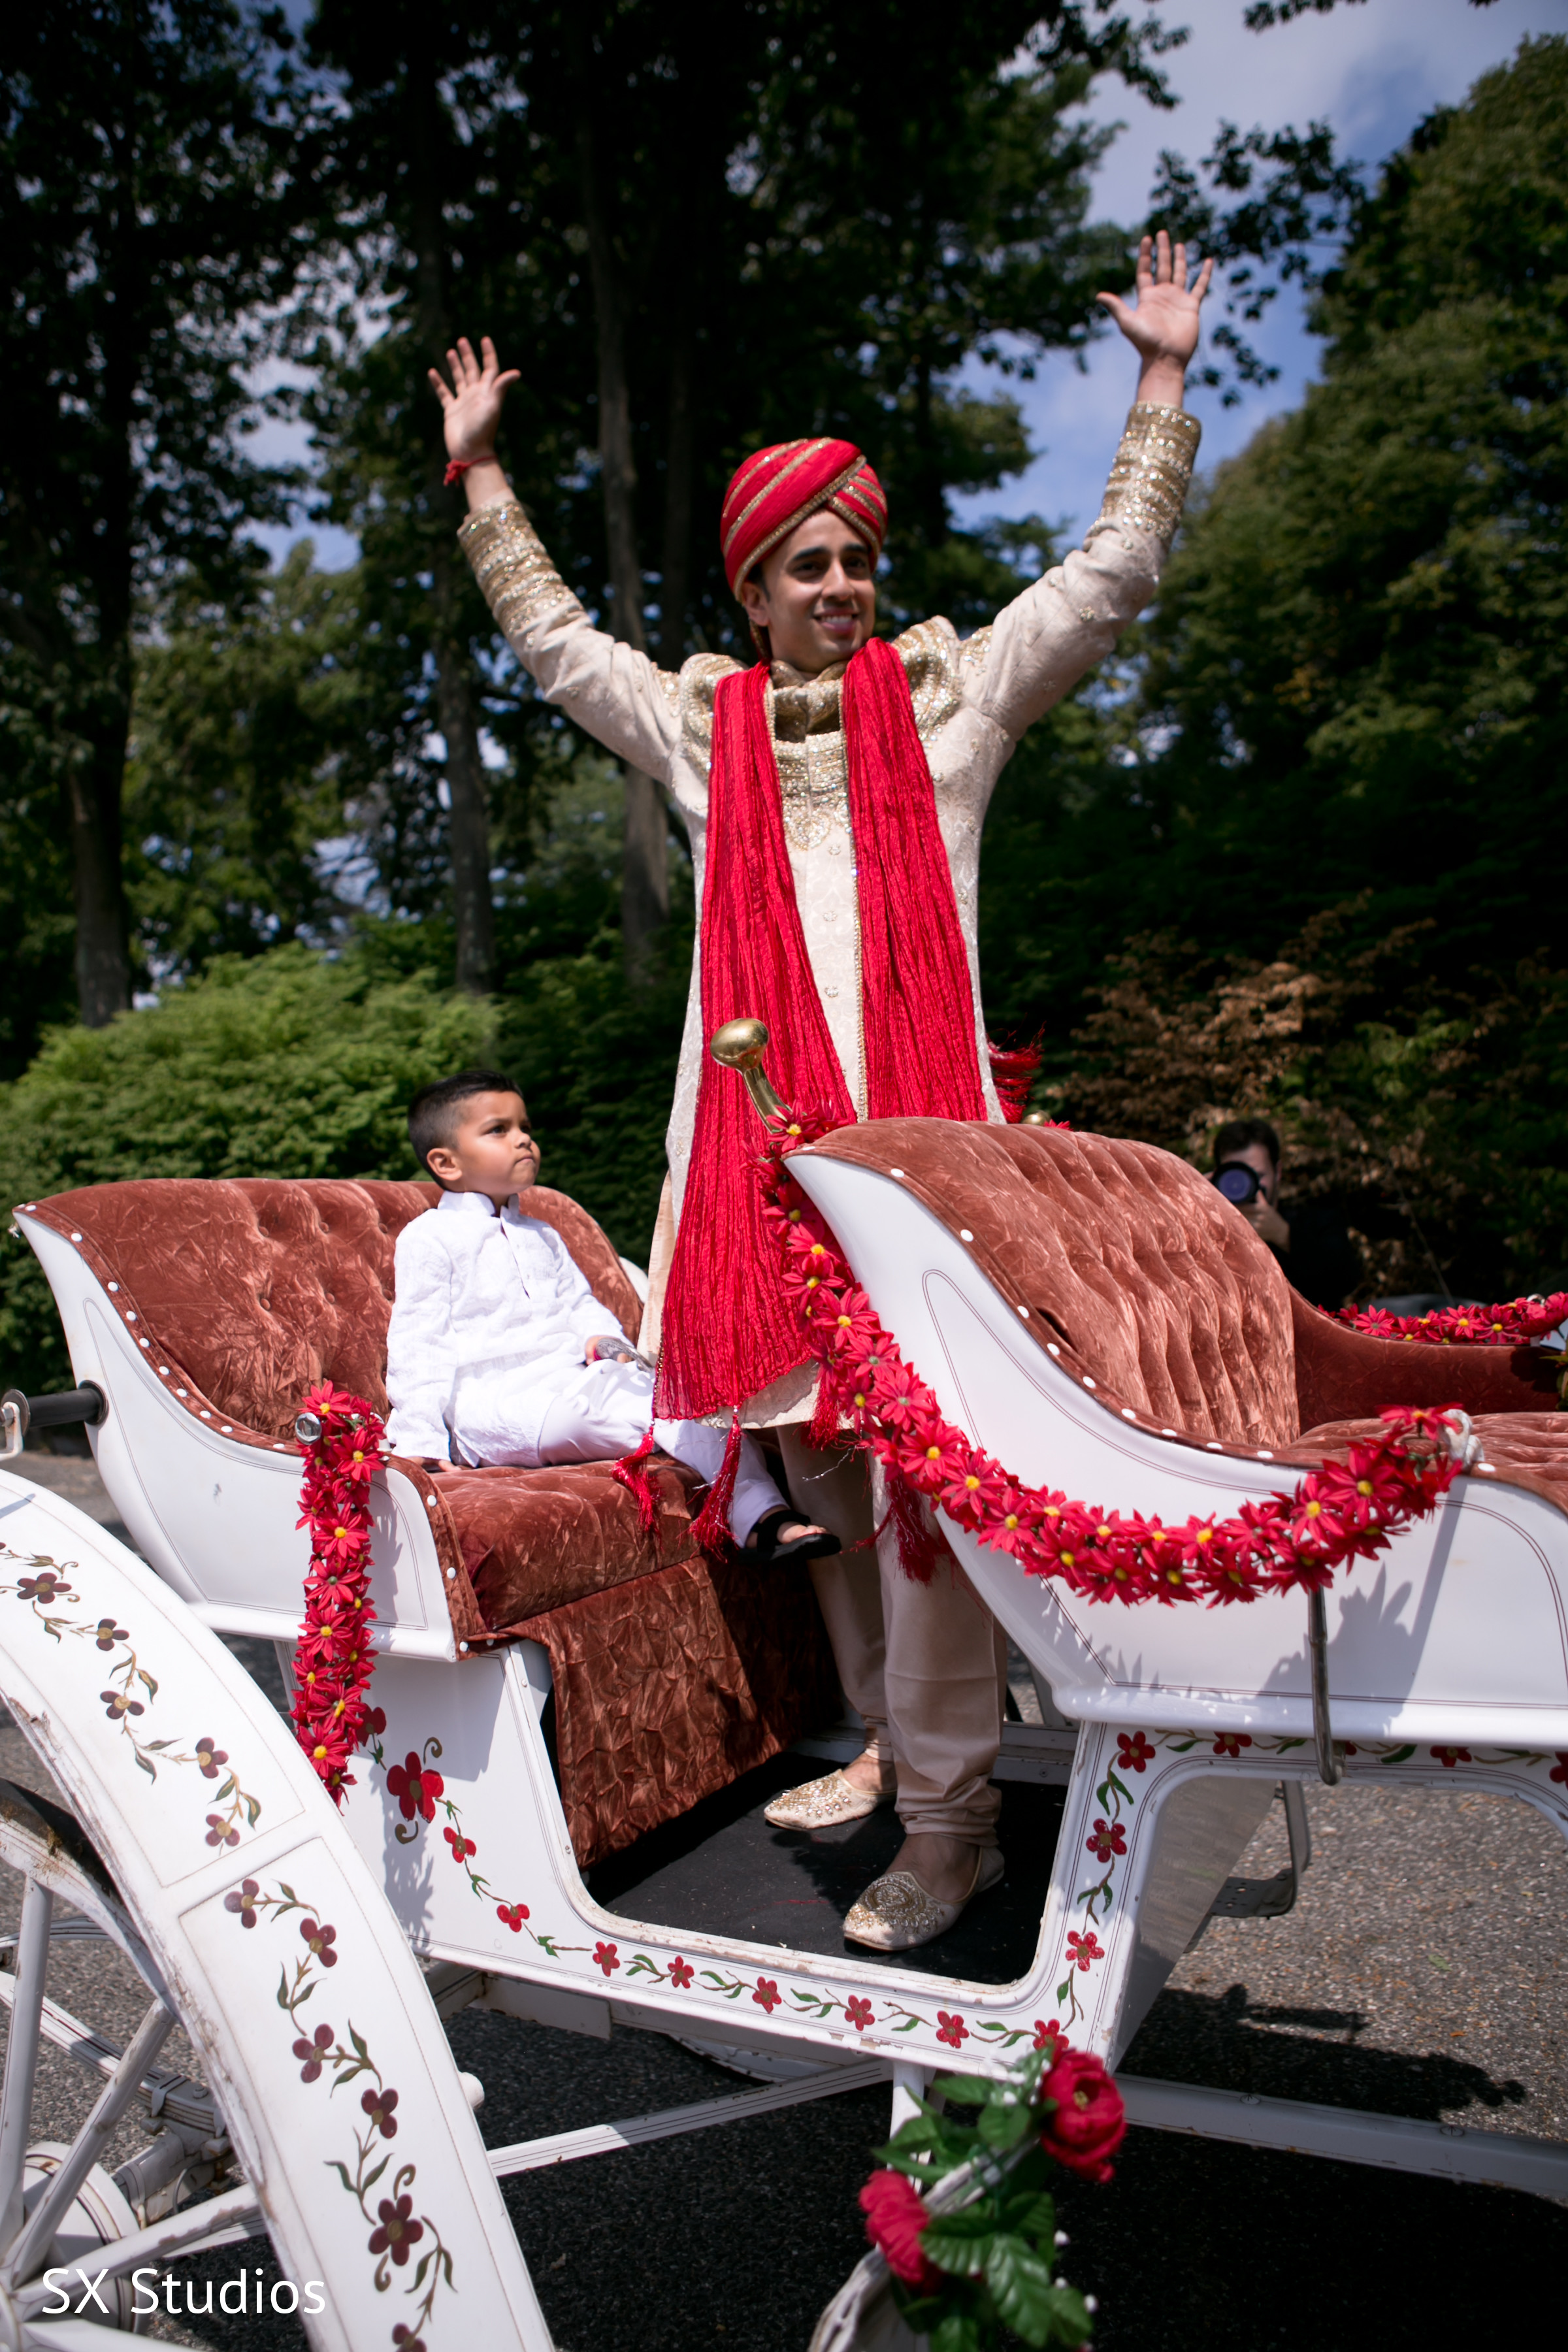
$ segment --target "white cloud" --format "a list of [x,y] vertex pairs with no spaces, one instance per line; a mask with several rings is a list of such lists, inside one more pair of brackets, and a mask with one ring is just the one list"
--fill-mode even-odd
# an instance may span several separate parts
[[[1458,103],[1481,73],[1510,58],[1524,37],[1568,31],[1568,0],[1500,0],[1479,9],[1461,0],[1368,0],[1253,35],[1243,26],[1244,0],[1180,0],[1164,10],[1169,21],[1189,26],[1191,39],[1164,60],[1170,83],[1182,100],[1173,113],[1158,112],[1115,85],[1099,92],[1087,110],[1095,120],[1126,123],[1098,172],[1096,215],[1132,222],[1145,213],[1161,149],[1173,148],[1194,162],[1208,150],[1220,121],[1270,130],[1322,118],[1333,126],[1340,152],[1375,167],[1436,105]],[[1037,511],[1080,530],[1092,520],[1136,379],[1136,362],[1114,330],[1093,345],[1084,375],[1059,354],[1046,360],[1035,383],[1019,388],[1033,443],[1042,453],[1024,475],[993,492],[955,502],[962,520]],[[1278,382],[1226,410],[1214,392],[1194,391],[1191,404],[1205,425],[1204,464],[1238,450],[1265,419],[1296,404],[1316,367],[1316,344],[1304,330],[1300,296],[1284,291],[1253,341],[1280,372]],[[965,377],[979,390],[989,379],[978,367]]]

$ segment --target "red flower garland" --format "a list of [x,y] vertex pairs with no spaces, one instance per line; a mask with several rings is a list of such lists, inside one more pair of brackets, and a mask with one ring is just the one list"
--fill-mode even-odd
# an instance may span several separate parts
[[1456,1307],[1433,1310],[1420,1317],[1398,1317],[1379,1308],[1343,1307],[1333,1317],[1359,1332],[1391,1339],[1448,1345],[1519,1346],[1544,1338],[1568,1318],[1568,1291],[1543,1297],[1523,1297],[1488,1307]]
[[355,1779],[346,1768],[371,1722],[365,1695],[375,1667],[368,1634],[376,1614],[369,1598],[372,1477],[383,1456],[384,1431],[381,1417],[363,1400],[334,1387],[330,1380],[307,1393],[300,1412],[319,1422],[319,1435],[302,1443],[306,1465],[299,1524],[310,1529],[311,1559],[304,1587],[305,1611],[294,1659],[296,1691],[291,1715],[300,1744],[337,1804]]
[[[1261,1592],[1326,1588],[1338,1567],[1384,1551],[1392,1537],[1433,1510],[1456,1475],[1447,1409],[1396,1408],[1384,1412],[1385,1434],[1350,1448],[1349,1462],[1307,1474],[1294,1494],[1278,1492],[1245,1505],[1233,1518],[1193,1517],[1179,1526],[1070,1501],[1062,1491],[1026,1487],[942,1417],[939,1402],[881,1325],[821,1216],[787,1172],[787,1155],[799,1147],[792,1129],[763,1161],[767,1216],[782,1244],[784,1288],[798,1308],[811,1349],[822,1363],[823,1399],[866,1440],[891,1476],[897,1514],[900,1482],[987,1546],[1014,1555],[1026,1574],[1060,1578],[1072,1591],[1095,1600],[1223,1602],[1254,1600]],[[910,1573],[929,1573],[901,1547]],[[797,1120],[801,1142],[821,1131]]]

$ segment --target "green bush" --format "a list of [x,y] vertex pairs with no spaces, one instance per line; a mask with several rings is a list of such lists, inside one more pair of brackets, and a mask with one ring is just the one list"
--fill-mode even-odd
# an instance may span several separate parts
[[[23,1076],[0,1090],[0,1197],[6,1206],[82,1186],[143,1177],[407,1177],[415,1172],[404,1127],[406,1102],[420,1085],[489,1054],[495,1017],[490,1005],[439,988],[427,972],[385,980],[364,957],[329,961],[293,944],[252,960],[221,959],[204,978],[172,991],[157,1007],[123,1015],[104,1030],[58,1029]],[[68,1362],[48,1288],[26,1244],[13,1240],[0,1254],[0,1383],[37,1390],[68,1384]]]

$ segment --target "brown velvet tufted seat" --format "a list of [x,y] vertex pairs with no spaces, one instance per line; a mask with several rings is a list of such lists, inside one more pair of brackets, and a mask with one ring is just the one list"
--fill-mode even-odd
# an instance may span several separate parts
[[[837,1714],[837,1684],[816,1603],[802,1571],[767,1574],[705,1557],[691,1540],[691,1475],[658,1455],[649,1461],[660,1504],[651,1536],[608,1463],[523,1471],[449,1469],[434,1478],[417,1463],[397,1461],[426,1496],[457,1633],[470,1654],[519,1637],[542,1641],[552,1658],[562,1795],[578,1857],[584,1864],[679,1813],[788,1744],[807,1723]],[[434,1185],[376,1181],[159,1180],[92,1187],[30,1205],[31,1213],[69,1240],[169,1376],[170,1396],[237,1444],[290,1450],[300,1398],[324,1378],[385,1410],[385,1346],[397,1233],[437,1198]],[[527,1206],[558,1231],[603,1305],[635,1337],[642,1309],[607,1235],[568,1196],[540,1186]]]
[[1552,1371],[1538,1350],[1432,1346],[1379,1339],[1352,1332],[1292,1291],[1272,1253],[1197,1170],[1149,1144],[1061,1130],[905,1120],[837,1129],[813,1150],[884,1172],[898,1168],[908,1189],[967,1243],[976,1264],[1011,1306],[1028,1308],[1029,1328],[1054,1340],[1068,1369],[1095,1381],[1098,1401],[1193,1441],[1249,1454],[1266,1446],[1286,1460],[1318,1462],[1373,1427],[1378,1411],[1392,1404],[1459,1404],[1473,1415],[1493,1468],[1568,1510],[1568,1415],[1557,1413]]

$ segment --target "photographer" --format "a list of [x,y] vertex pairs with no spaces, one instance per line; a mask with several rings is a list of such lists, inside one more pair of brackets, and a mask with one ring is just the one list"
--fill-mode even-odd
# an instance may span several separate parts
[[1341,1213],[1330,1201],[1305,1202],[1286,1211],[1278,1205],[1282,1147],[1276,1129],[1264,1119],[1249,1118],[1228,1121],[1216,1131],[1213,1150],[1215,1184],[1273,1251],[1292,1286],[1311,1303],[1331,1310],[1339,1308],[1361,1278],[1360,1259]]

